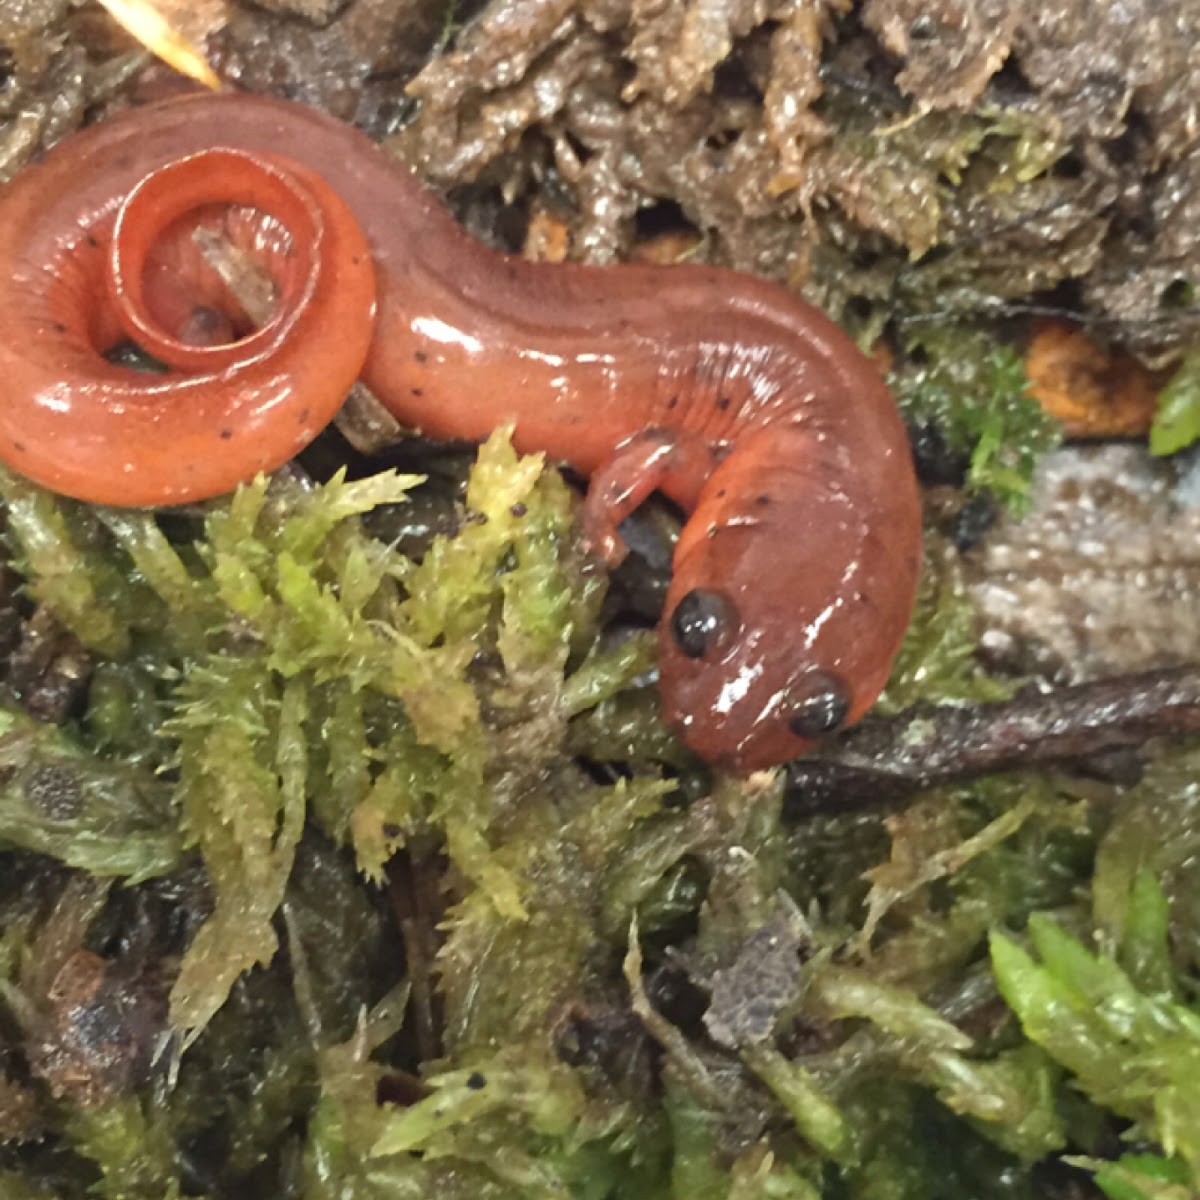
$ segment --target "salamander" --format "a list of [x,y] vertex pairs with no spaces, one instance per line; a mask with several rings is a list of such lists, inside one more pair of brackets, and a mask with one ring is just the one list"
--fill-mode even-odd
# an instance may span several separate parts
[[[798,757],[819,737],[860,718],[881,692],[911,614],[921,547],[919,495],[903,424],[877,368],[831,320],[785,288],[740,272],[705,266],[537,264],[495,251],[469,235],[408,170],[359,132],[297,103],[222,93],[173,99],[126,112],[67,138],[0,192],[1,459],[45,486],[88,501],[129,506],[166,505],[219,493],[292,457],[332,417],[357,377],[405,424],[432,437],[477,439],[510,422],[519,451],[545,451],[591,478],[581,518],[590,544],[611,564],[623,555],[618,523],[657,490],[689,514],[677,546],[659,637],[663,716],[704,759],[741,773]],[[267,323],[254,328],[196,250],[195,230],[207,223],[269,272],[279,294]],[[134,340],[172,368],[164,375],[138,374],[104,356],[122,337]]]

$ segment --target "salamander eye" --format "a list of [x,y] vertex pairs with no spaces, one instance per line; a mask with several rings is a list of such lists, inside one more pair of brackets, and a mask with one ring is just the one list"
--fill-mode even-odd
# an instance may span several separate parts
[[674,641],[683,654],[692,659],[699,659],[714,651],[735,631],[738,625],[737,611],[731,601],[723,593],[696,587],[685,594],[676,606],[670,618],[670,625]]
[[798,737],[811,738],[832,732],[844,722],[850,708],[850,698],[845,683],[836,676],[818,671],[805,676],[803,683],[793,694],[788,722],[789,729]]

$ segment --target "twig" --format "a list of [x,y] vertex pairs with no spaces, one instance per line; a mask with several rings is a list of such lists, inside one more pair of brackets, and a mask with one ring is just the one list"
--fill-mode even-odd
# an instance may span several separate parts
[[918,706],[893,717],[868,719],[832,744],[821,756],[795,762],[788,769],[788,797],[791,810],[892,803],[917,789],[998,771],[1048,763],[1084,760],[1119,749],[1139,746],[1151,737],[1200,731],[1200,665],[1073,685],[1042,693],[1029,687],[1008,701],[970,706]]

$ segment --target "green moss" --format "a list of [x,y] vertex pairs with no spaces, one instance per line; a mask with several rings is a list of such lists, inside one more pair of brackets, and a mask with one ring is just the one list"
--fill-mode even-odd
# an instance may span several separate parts
[[914,323],[903,331],[907,361],[893,374],[893,387],[906,418],[916,425],[932,424],[940,433],[950,453],[968,458],[967,483],[973,491],[986,491],[1002,505],[1019,511],[1026,503],[1030,480],[1039,458],[1059,442],[1058,427],[1029,394],[1024,365],[1015,352],[997,342],[991,332],[978,327],[942,320]]
[[24,1170],[17,1171],[0,1171],[0,1193],[8,1200],[57,1200],[47,1186],[42,1186],[30,1180]]
[[1112,1165],[1094,1163],[1086,1164],[1098,1167],[1095,1179],[1097,1186],[1112,1200],[1185,1200],[1195,1193],[1189,1185],[1190,1172],[1183,1163],[1149,1154],[1127,1154]]
[[[1092,914],[1104,950],[1115,955],[1140,985],[1157,992],[1167,986],[1168,974],[1192,971],[1200,964],[1200,879],[1193,867],[1200,845],[1200,753],[1186,745],[1162,756],[1146,773],[1142,781],[1122,796],[1100,840],[1090,889]],[[1169,901],[1173,926],[1169,943],[1161,937],[1162,908],[1153,891],[1160,887]],[[1161,956],[1168,946],[1171,952],[1168,961]]]
[[[895,1200],[1036,1195],[1032,1163],[1098,1147],[1127,1119],[1173,1163],[1194,1169],[1181,1077],[1192,1035],[1185,983],[1200,945],[1194,877],[1195,764],[1187,753],[1165,758],[1120,804],[1083,806],[1061,780],[1019,775],[926,794],[899,812],[788,816],[779,778],[715,779],[670,741],[656,715],[654,636],[602,637],[602,581],[574,543],[572,495],[539,458],[518,458],[501,433],[480,450],[454,532],[434,538],[415,561],[371,534],[362,516],[403,501],[415,480],[390,474],[303,487],[290,479],[259,480],[196,516],[102,513],[17,490],[34,532],[64,545],[21,558],[30,592],[83,631],[92,605],[108,615],[89,635],[100,665],[79,723],[55,730],[3,713],[0,835],[6,847],[51,854],[81,873],[131,878],[133,891],[100,887],[69,924],[73,938],[115,955],[146,944],[171,991],[171,1025],[184,1047],[172,1090],[144,1083],[95,1110],[36,1101],[56,1151],[0,1148],[0,1167],[58,1195],[278,1194],[320,1199],[470,1198]],[[932,547],[916,619],[889,690],[889,705],[1004,694],[975,664],[973,620],[949,556]],[[38,935],[49,900],[5,883],[4,994],[19,1008],[37,956],[68,939]],[[45,767],[71,782],[31,811],[29,779]],[[1101,952],[1047,942],[1047,912]],[[1120,1187],[1139,1170],[1134,1161],[1095,1167],[1105,1187]],[[1072,1057],[1080,1026],[1095,1061]],[[1028,922],[1041,962],[1016,942]],[[1134,1014],[1121,1036],[1104,1019]]]
[[138,1100],[130,1098],[109,1105],[77,1109],[69,1120],[68,1129],[78,1153],[93,1162],[100,1173],[100,1179],[89,1191],[103,1200],[177,1200],[182,1194],[177,1150],[162,1110],[155,1111],[144,1108]]
[[1149,441],[1151,453],[1158,455],[1169,455],[1185,448],[1200,438],[1200,351],[1194,350],[1185,355],[1178,368],[1159,394],[1157,411],[1151,428]]
[[899,711],[919,702],[989,701],[1009,698],[1015,688],[1014,681],[987,674],[978,656],[978,621],[975,609],[961,578],[956,555],[933,535],[926,538],[925,554],[913,615],[880,703],[881,711]]
[[59,498],[0,468],[0,494],[4,501],[9,545],[32,598],[45,607],[87,647],[107,656],[121,656],[129,651],[134,614],[149,598],[136,583],[128,580],[104,549],[101,525],[93,513],[85,507]]
[[134,883],[165,874],[181,864],[184,848],[171,805],[171,788],[148,771],[90,754],[68,732],[34,722],[14,708],[0,708],[0,846],[47,854],[68,865],[95,876],[122,877]]
[[1200,1012],[1162,995],[1142,992],[1113,958],[1092,952],[1050,919],[1035,914],[1028,926],[1033,955],[1001,933],[992,937],[992,957],[1000,990],[1019,1018],[1026,1034],[1071,1073],[1075,1083],[1093,1102],[1135,1122],[1141,1133],[1188,1166],[1192,1187],[1200,1187],[1200,1107],[1194,1082],[1200,1067]]
[[189,842],[199,848],[213,889],[214,909],[189,946],[171,992],[172,1023],[180,1030],[201,1030],[225,1000],[237,978],[255,965],[269,963],[279,945],[272,922],[282,900],[305,817],[306,758],[302,732],[307,705],[304,687],[295,681],[279,685],[255,658],[228,660],[228,670],[218,671],[215,665],[191,675],[182,695],[184,708],[170,726],[179,745],[181,825]]
[[961,215],[956,209],[968,200],[1028,191],[1069,148],[1054,123],[1037,114],[981,105],[972,112],[954,109],[922,110],[903,120],[880,120],[879,98],[845,86],[831,72],[818,107],[837,129],[831,152],[844,174],[834,176],[830,186],[846,211],[862,229],[885,235],[901,249],[909,262],[917,262],[934,247],[956,243]]

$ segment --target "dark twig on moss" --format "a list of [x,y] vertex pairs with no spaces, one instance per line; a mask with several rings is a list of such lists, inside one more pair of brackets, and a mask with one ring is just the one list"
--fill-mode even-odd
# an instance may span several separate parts
[[892,717],[869,719],[830,745],[821,756],[796,762],[788,770],[789,805],[807,810],[835,804],[886,804],[920,788],[1034,764],[1089,760],[1138,745],[1150,737],[1200,731],[1200,665],[1079,684],[1042,693],[1029,687],[1008,701],[975,705],[918,706]]

